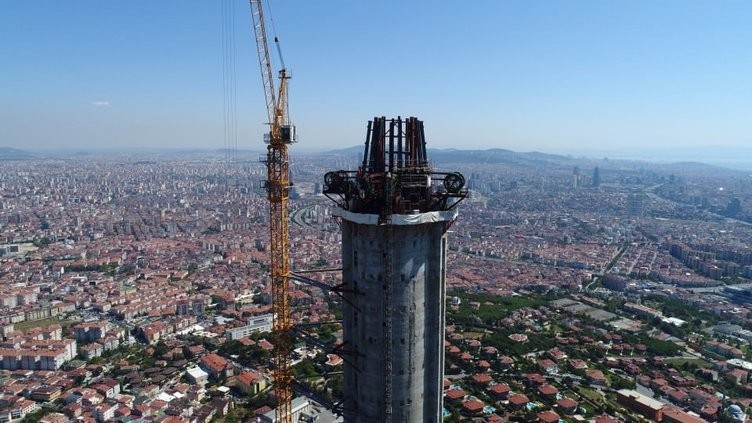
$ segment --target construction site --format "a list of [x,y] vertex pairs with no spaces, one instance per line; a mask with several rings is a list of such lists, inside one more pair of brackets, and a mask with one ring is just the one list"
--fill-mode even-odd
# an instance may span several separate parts
[[[343,338],[334,351],[344,359],[344,396],[332,408],[348,422],[442,422],[442,389],[444,362],[445,290],[447,231],[458,216],[456,205],[468,195],[463,176],[457,172],[435,172],[429,161],[423,122],[414,117],[389,119],[378,117],[368,122],[362,162],[356,170],[335,170],[324,175],[323,193],[337,204],[334,217],[339,220],[342,233],[341,286],[323,287],[340,295],[343,302]],[[306,388],[292,379],[291,352],[297,330],[291,316],[290,281],[316,282],[290,269],[289,202],[291,185],[288,147],[296,141],[296,129],[289,120],[287,97],[289,74],[284,67],[278,71],[276,88],[261,0],[250,0],[251,10],[270,128],[264,140],[268,145],[264,162],[268,170],[265,186],[268,195],[270,236],[269,249],[273,312],[273,367],[274,391],[277,402],[275,421],[288,423],[298,420],[297,408],[293,406],[294,387]]]
[[456,204],[467,195],[460,173],[438,173],[432,171],[427,157],[423,123],[415,118],[388,120],[382,117],[369,121],[362,166],[355,172],[327,172],[324,191],[339,206],[335,213],[342,227],[342,289],[344,300],[343,324],[344,328],[345,378],[343,405],[345,421],[360,422],[385,421],[414,421],[437,422],[442,420],[443,344],[447,230],[457,216]]

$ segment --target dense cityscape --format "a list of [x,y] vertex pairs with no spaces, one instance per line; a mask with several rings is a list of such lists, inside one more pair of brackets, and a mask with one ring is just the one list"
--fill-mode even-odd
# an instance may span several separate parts
[[[747,173],[692,163],[666,164],[514,153],[505,150],[436,152],[431,153],[435,168],[460,169],[467,177],[471,196],[459,205],[459,216],[448,235],[444,400],[444,421],[586,421],[590,422],[663,421],[667,422],[744,421],[752,401],[752,250],[752,194]],[[84,154],[41,157],[7,152],[0,164],[0,302],[2,374],[0,378],[0,421],[158,421],[162,422],[273,421],[275,401],[270,370],[271,289],[268,272],[268,208],[263,187],[266,169],[252,153],[235,156],[206,152],[141,155]],[[337,291],[342,263],[338,222],[332,215],[335,204],[322,194],[323,174],[330,169],[355,169],[361,148],[333,153],[295,156],[291,170],[294,183],[290,215],[292,267],[310,278],[294,282],[291,296],[296,328],[293,364],[299,392],[292,406],[309,421],[335,421],[342,390],[342,300]]]

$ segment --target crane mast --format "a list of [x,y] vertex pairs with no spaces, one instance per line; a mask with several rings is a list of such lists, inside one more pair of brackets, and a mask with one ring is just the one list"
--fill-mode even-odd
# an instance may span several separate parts
[[290,307],[289,284],[290,269],[289,264],[289,191],[290,187],[288,145],[296,140],[295,127],[289,123],[287,113],[287,83],[290,77],[284,67],[278,72],[279,86],[276,93],[261,0],[250,0],[251,13],[270,127],[270,132],[263,137],[268,144],[265,162],[268,171],[266,185],[269,208],[270,241],[269,246],[270,267],[272,291],[273,327],[273,375],[275,382],[275,395],[277,399],[276,419],[277,423],[292,423],[292,384],[293,378],[290,363],[290,358],[292,343],[292,323]]

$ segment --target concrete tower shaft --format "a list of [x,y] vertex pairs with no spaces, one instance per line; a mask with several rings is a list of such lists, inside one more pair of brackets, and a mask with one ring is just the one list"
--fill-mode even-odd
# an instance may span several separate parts
[[415,118],[395,119],[375,118],[368,126],[364,156],[361,167],[356,172],[340,171],[326,173],[324,193],[340,205],[333,214],[341,218],[343,270],[343,323],[344,391],[343,406],[346,422],[440,422],[442,418],[442,400],[446,237],[446,231],[457,216],[456,204],[467,196],[462,174],[434,172],[427,159],[423,123]]

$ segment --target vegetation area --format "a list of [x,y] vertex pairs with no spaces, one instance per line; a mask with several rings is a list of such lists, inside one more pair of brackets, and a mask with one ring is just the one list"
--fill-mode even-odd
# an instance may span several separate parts
[[21,423],[36,423],[41,421],[45,415],[49,414],[49,411],[43,408],[31,413],[30,413],[24,416],[24,417],[21,421]]
[[710,324],[715,324],[719,321],[717,316],[707,311],[699,309],[696,307],[688,307],[686,303],[677,300],[666,298],[661,298],[658,308],[662,311],[664,315],[681,319],[686,321],[690,324],[694,324],[696,325],[704,321]]
[[669,358],[664,360],[665,364],[673,367],[677,369],[692,371],[696,370],[700,368],[710,368],[711,364],[704,359],[694,358]]
[[111,275],[115,275],[119,266],[117,263],[112,262],[104,264],[98,265],[94,264],[84,265],[72,265],[68,266],[66,270],[72,272],[99,272],[106,273]]
[[219,347],[218,353],[224,356],[231,357],[236,357],[237,362],[244,366],[253,367],[267,363],[268,363],[271,358],[271,352],[263,349],[257,345],[245,346],[240,341],[234,340],[228,340]]
[[[458,297],[461,302],[456,311],[451,311],[447,313],[447,321],[451,324],[459,324],[468,327],[482,326],[491,327],[496,327],[501,319],[505,318],[512,312],[519,309],[529,307],[538,307],[544,305],[548,302],[548,298],[532,298],[520,296],[497,296],[489,294],[472,294],[461,292],[455,292],[448,294]],[[471,303],[480,303],[477,308],[472,306]]]
[[483,340],[484,344],[496,347],[499,351],[503,351],[505,355],[516,356],[521,356],[534,351],[544,351],[552,348],[556,346],[555,338],[548,334],[527,334],[528,338],[527,342],[517,342],[510,339],[508,336],[515,332],[512,330],[501,330],[497,332],[486,336]]
[[322,375],[319,368],[314,360],[310,359],[305,359],[293,367],[293,373],[296,379],[303,381],[313,379],[319,379]]
[[623,338],[625,342],[639,344],[643,344],[647,347],[647,351],[652,355],[659,356],[674,356],[679,354],[683,351],[682,347],[673,342],[656,339],[651,337],[646,333],[640,333],[636,335],[628,334],[623,334]]

